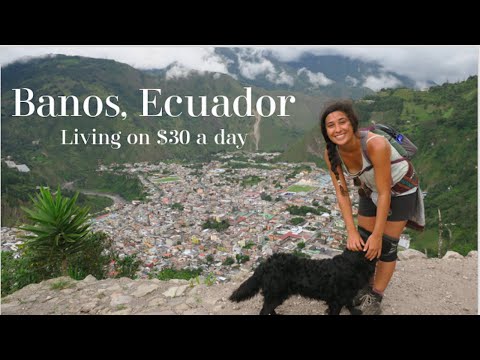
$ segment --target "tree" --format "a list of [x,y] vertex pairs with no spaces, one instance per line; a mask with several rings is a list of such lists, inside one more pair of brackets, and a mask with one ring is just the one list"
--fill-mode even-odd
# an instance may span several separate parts
[[184,210],[184,206],[180,203],[177,202],[173,204],[172,203],[171,208],[175,210],[176,209],[182,211]]
[[28,220],[32,221],[33,225],[26,225],[20,228],[34,234],[24,236],[27,240],[25,244],[25,250],[30,253],[34,260],[34,264],[39,267],[52,267],[59,263],[62,275],[67,275],[68,263],[69,259],[80,252],[88,246],[89,236],[89,208],[85,207],[81,208],[75,205],[77,199],[79,194],[78,192],[71,198],[62,197],[59,187],[54,198],[48,188],[40,188],[40,192],[36,196],[36,198],[30,197],[34,204],[31,209],[24,207],[21,208],[26,212]]
[[263,191],[260,195],[262,200],[268,201],[272,201],[272,199],[271,195],[269,195],[264,192]]
[[295,217],[290,220],[290,223],[293,225],[298,225],[306,221],[305,220],[305,219],[301,217]]

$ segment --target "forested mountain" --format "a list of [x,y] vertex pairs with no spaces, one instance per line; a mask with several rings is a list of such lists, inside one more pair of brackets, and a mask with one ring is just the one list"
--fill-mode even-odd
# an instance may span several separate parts
[[[78,178],[82,174],[93,171],[99,163],[153,161],[186,161],[207,160],[213,152],[238,150],[234,145],[216,145],[211,141],[221,128],[227,133],[245,134],[246,140],[243,151],[285,151],[281,159],[289,161],[313,161],[323,165],[322,153],[324,146],[318,124],[319,113],[325,101],[334,97],[358,97],[369,94],[355,104],[365,127],[371,120],[393,125],[410,137],[420,148],[413,161],[420,175],[422,189],[426,192],[427,230],[415,241],[417,247],[433,248],[438,236],[438,208],[446,225],[444,237],[450,242],[450,248],[476,248],[477,233],[477,77],[471,77],[464,82],[432,87],[427,91],[417,91],[405,88],[386,90],[375,93],[354,86],[326,87],[318,91],[297,87],[301,92],[269,87],[259,81],[248,83],[246,78],[235,79],[225,74],[192,72],[188,77],[166,79],[165,71],[141,71],[119,62],[71,56],[57,56],[14,63],[2,69],[2,157],[11,156],[15,162],[26,164],[32,171],[21,180],[2,165],[2,210],[6,210],[4,198],[16,197],[21,201],[27,200],[27,189],[34,191],[33,185],[55,185]],[[138,89],[161,89],[160,102],[169,96],[206,96],[211,109],[213,97],[219,95],[232,99],[246,94],[245,86],[251,86],[253,102],[264,95],[273,97],[294,95],[296,99],[295,103],[286,105],[289,116],[243,117],[188,116],[186,102],[179,105],[171,101],[173,112],[184,112],[180,117],[142,117],[142,92]],[[79,99],[81,116],[40,117],[35,113],[27,117],[13,117],[15,93],[13,89],[28,88],[34,92],[34,103],[39,107],[38,96],[49,95],[53,97],[73,95]],[[78,133],[91,134],[93,130],[109,135],[121,131],[124,137],[130,133],[145,133],[150,135],[150,145],[130,145],[123,139],[121,148],[114,149],[109,145],[62,145],[62,130],[66,130],[69,142],[76,129]],[[81,107],[84,100],[93,94],[104,101],[110,95],[118,95],[118,106],[129,115],[123,121],[121,115],[113,118],[105,115],[105,110],[97,117],[85,116]],[[158,145],[156,133],[160,130],[188,130],[192,139],[188,145]],[[346,74],[354,68],[351,63],[337,62],[337,77],[343,78],[338,69],[343,68]],[[303,75],[298,73],[300,63],[292,63],[281,66],[290,66],[290,71],[301,81]],[[210,141],[205,145],[196,145],[196,133],[205,133]],[[309,59],[312,71],[321,69],[315,66],[315,59]],[[9,188],[5,181],[18,186],[7,195]],[[358,71],[369,67],[365,64],[357,64]],[[67,113],[72,114],[72,105],[68,102]],[[56,112],[60,112],[60,103],[56,101]],[[224,49],[223,56],[234,56]],[[334,78],[333,72],[326,75]]]
[[[117,61],[60,55],[54,57],[40,58],[14,63],[2,68],[2,157],[9,157],[18,164],[26,164],[32,171],[23,177],[21,182],[13,181],[9,184],[3,181],[2,192],[5,196],[2,202],[3,207],[11,199],[15,205],[28,199],[26,189],[36,190],[33,184],[55,186],[66,181],[71,181],[93,171],[100,164],[128,162],[182,160],[190,162],[209,159],[210,154],[220,151],[236,151],[240,143],[219,145],[214,143],[214,136],[224,129],[225,134],[241,134],[246,139],[242,151],[284,151],[293,140],[302,136],[315,123],[316,115],[327,97],[278,90],[271,91],[251,86],[252,107],[262,95],[276,99],[280,96],[295,96],[295,103],[287,103],[285,113],[290,116],[278,116],[278,110],[271,116],[212,116],[213,98],[222,95],[232,110],[232,99],[247,95],[246,87],[230,76],[222,74],[193,72],[186,77],[167,79],[164,75],[138,70]],[[37,107],[31,116],[15,117],[15,89],[26,89],[33,91],[32,103]],[[81,116],[75,116],[73,101],[68,99],[65,112],[68,116],[41,116],[36,112],[43,104],[43,115],[48,112],[47,102],[39,103],[40,96],[50,95],[55,103],[55,114],[62,114],[60,97],[75,96],[79,101],[78,111]],[[162,94],[154,93],[149,98],[157,97],[158,107],[162,107],[164,116],[140,116],[143,111],[142,93],[141,89],[160,89]],[[167,130],[166,135],[171,139],[169,131],[187,131],[190,136],[189,144],[157,144],[159,130]],[[103,109],[97,117],[91,117],[86,114],[83,105],[87,97],[95,96],[102,101]],[[200,95],[206,98],[209,116],[192,117],[188,115],[187,95],[193,99],[193,112],[199,114],[202,102]],[[123,121],[122,116],[109,117],[114,111],[106,107],[106,99],[113,95],[118,96],[116,103],[127,116]],[[150,139],[149,144],[129,145],[126,139],[128,134],[147,134]],[[165,100],[171,96],[183,97],[184,102],[177,105],[175,97],[171,103],[171,113],[183,112],[181,116],[175,117],[165,115]],[[1,177],[5,180],[17,178],[6,167]],[[90,114],[96,114],[97,107],[95,99],[90,98],[89,106]],[[102,145],[92,143],[93,135],[104,134]],[[206,144],[197,145],[196,140],[199,133],[206,134]],[[120,146],[114,144],[114,134],[121,132]],[[241,100],[239,104],[240,113],[245,113],[246,101]],[[23,103],[21,109],[22,115],[28,113],[30,107]],[[27,90],[19,90],[22,100],[27,98]],[[81,133],[89,139],[87,144],[82,143]],[[65,145],[75,141],[76,136],[80,145]],[[262,108],[267,113],[268,102],[264,102]],[[149,113],[158,113],[150,107]],[[10,211],[4,207],[4,213]]]
[[[142,117],[142,93],[139,89],[161,89],[162,94],[157,97],[161,106],[168,96],[194,96],[194,110],[198,113],[200,106],[199,95],[206,96],[211,109],[213,96],[223,95],[230,100],[246,94],[245,87],[228,75],[210,73],[204,74],[192,73],[188,77],[168,80],[163,76],[149,74],[114,61],[76,57],[58,56],[53,58],[36,59],[25,63],[15,63],[2,69],[2,149],[5,154],[15,155],[17,160],[28,163],[36,162],[42,157],[42,163],[55,163],[56,171],[64,171],[61,162],[80,167],[84,163],[96,164],[97,162],[158,160],[168,158],[187,158],[205,155],[213,151],[225,150],[228,146],[216,146],[211,142],[202,146],[155,146],[130,146],[124,142],[121,148],[114,150],[108,146],[83,146],[80,152],[78,147],[61,145],[62,137],[61,130],[68,130],[67,134],[73,134],[75,128],[85,133],[95,128],[97,133],[112,133],[120,130],[122,134],[148,132],[154,139],[158,129],[175,130],[187,129],[192,135],[202,131],[210,138],[222,128],[228,133],[243,133],[248,134],[244,150],[283,150],[287,144],[313,125],[317,114],[326,97],[305,95],[300,93],[280,91],[267,91],[257,87],[252,88],[253,105],[262,94],[273,97],[294,95],[296,102],[287,104],[287,116],[272,116],[261,118],[257,143],[254,136],[255,117],[220,117],[210,116],[193,118],[187,115],[187,101],[179,105],[172,101],[172,112],[184,111],[181,116]],[[14,88],[29,88],[35,93],[33,101],[39,107],[38,96],[49,95],[53,97],[75,95],[80,101],[80,113],[82,109],[82,103],[87,96],[95,95],[104,100],[111,95],[119,96],[118,106],[129,115],[125,121],[120,116],[113,118],[105,117],[105,110],[97,117],[82,116],[78,117],[40,117],[35,113],[27,117],[14,117]],[[67,103],[67,113],[72,114],[71,102]],[[60,102],[57,98],[56,109],[60,112]],[[38,144],[31,143],[38,140]]]

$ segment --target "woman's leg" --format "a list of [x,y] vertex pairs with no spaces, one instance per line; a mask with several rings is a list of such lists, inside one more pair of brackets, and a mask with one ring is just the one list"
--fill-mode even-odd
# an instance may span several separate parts
[[[387,287],[390,281],[395,269],[396,261],[388,262],[380,261],[380,259],[377,263],[373,286],[378,292],[383,292]],[[399,238],[405,227],[407,221],[387,221],[384,234],[397,239]],[[375,224],[376,217],[367,217],[359,215],[358,218],[358,224],[369,232],[373,232]]]
[[[375,216],[369,217],[360,215],[359,214],[357,218],[358,220],[358,225],[371,233],[373,231],[375,223],[376,218]],[[369,286],[373,287],[375,274],[373,275],[369,282]],[[366,241],[365,238],[364,241]]]
[[[390,281],[395,269],[396,261],[386,262],[378,260],[377,264],[374,282],[374,289],[378,291],[383,293],[387,287]],[[385,228],[385,234],[395,239],[399,239],[406,225],[407,221],[387,221]]]

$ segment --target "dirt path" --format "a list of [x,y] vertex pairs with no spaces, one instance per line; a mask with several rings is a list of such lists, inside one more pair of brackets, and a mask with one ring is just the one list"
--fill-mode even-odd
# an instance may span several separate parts
[[[478,315],[478,260],[476,256],[459,259],[412,259],[398,262],[396,270],[382,302],[383,315]],[[322,315],[327,306],[322,302],[311,300],[297,296],[290,298],[277,309],[277,314]],[[252,299],[236,304],[228,301],[222,302],[223,308],[218,308],[215,314],[258,314],[262,305],[262,296],[258,295]],[[248,276],[244,274],[237,281],[220,286],[206,288],[202,297],[204,301],[211,303],[217,298],[227,299],[233,290]],[[341,315],[349,315],[348,311],[344,309]]]

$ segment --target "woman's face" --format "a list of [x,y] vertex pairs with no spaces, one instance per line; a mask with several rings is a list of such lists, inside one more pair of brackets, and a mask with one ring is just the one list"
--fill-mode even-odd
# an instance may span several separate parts
[[337,145],[343,145],[347,143],[351,140],[354,135],[352,126],[347,116],[344,112],[340,111],[334,111],[327,116],[325,122],[327,134],[331,141]]

